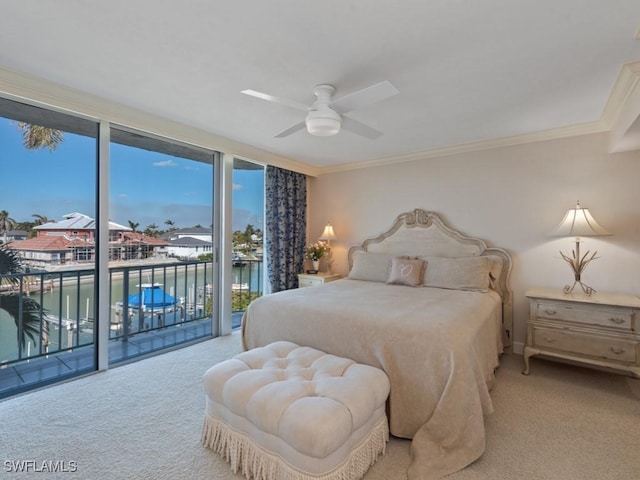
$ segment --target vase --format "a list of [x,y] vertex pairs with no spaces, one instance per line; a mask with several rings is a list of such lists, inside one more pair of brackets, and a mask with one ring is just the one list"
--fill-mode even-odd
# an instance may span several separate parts
[[319,260],[312,260],[313,267],[313,271],[314,270],[318,271],[319,269]]

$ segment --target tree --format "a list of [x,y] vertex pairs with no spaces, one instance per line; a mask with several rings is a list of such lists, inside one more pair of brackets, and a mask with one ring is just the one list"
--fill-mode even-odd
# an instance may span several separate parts
[[22,135],[25,148],[32,150],[47,148],[52,151],[63,141],[63,132],[56,129],[31,124],[23,122],[14,122],[18,127]]
[[233,247],[235,251],[239,251],[245,254],[249,253],[253,250],[254,244],[254,234],[256,238],[261,237],[261,231],[249,223],[243,231],[238,230],[233,232],[232,239]]
[[[11,292],[9,293],[0,294],[0,309],[5,311],[8,315],[12,317],[16,325],[17,331],[17,341],[26,347],[27,336],[35,343],[36,341],[36,335],[40,335],[40,328],[41,324],[40,320],[41,306],[34,300],[19,293]],[[23,273],[23,266],[19,255],[17,251],[3,244],[0,248],[0,275],[6,275],[3,280],[19,291],[22,282],[20,276],[12,276],[12,274],[18,274]],[[43,321],[42,328],[42,334],[48,336],[48,325]],[[20,309],[22,309],[22,322],[20,322]]]
[[168,231],[172,231],[175,230],[175,222],[169,219],[164,222],[168,227]]
[[128,220],[128,224],[131,229],[134,233],[137,232],[137,229],[139,225],[139,223]]
[[0,213],[0,233],[3,238],[3,243],[7,244],[8,238],[8,232],[14,229],[16,224],[15,220],[9,217],[9,213],[5,210],[1,210]]
[[42,225],[50,222],[50,221],[47,216],[38,214],[33,214],[32,216],[36,218],[36,225]]
[[144,233],[146,235],[153,237],[157,236],[158,232],[158,230],[157,232],[158,227],[155,223],[151,223],[153,224],[148,225],[145,230]]

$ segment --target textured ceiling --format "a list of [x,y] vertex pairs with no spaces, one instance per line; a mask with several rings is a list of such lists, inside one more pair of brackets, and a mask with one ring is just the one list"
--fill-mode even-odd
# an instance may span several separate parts
[[[268,152],[320,167],[375,160],[598,121],[624,63],[640,60],[640,40],[635,39],[640,22],[639,0],[485,0],[481,2],[454,0],[387,1],[377,0],[308,2],[292,0],[217,1],[213,0],[111,0],[105,3],[82,0],[3,0],[0,21],[0,66],[70,87],[121,104],[189,125]],[[253,89],[308,104],[314,100],[313,87],[320,82],[337,86],[336,98],[384,80],[390,81],[401,94],[354,112],[349,116],[385,133],[374,141],[343,131],[335,137],[313,137],[303,130],[283,139],[272,136],[302,119],[305,113],[240,94],[240,90]]]

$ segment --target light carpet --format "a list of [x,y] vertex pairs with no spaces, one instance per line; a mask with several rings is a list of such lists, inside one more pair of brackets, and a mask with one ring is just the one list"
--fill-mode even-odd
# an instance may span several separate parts
[[[204,407],[201,377],[209,367],[240,352],[240,334],[235,333],[104,372],[0,402],[0,478],[159,479],[191,479],[242,480],[242,476],[232,474],[227,463],[199,443]],[[487,445],[484,455],[465,469],[446,478],[456,480],[556,480],[640,479],[640,380],[580,367],[533,359],[530,376],[521,376],[522,358],[516,355],[505,355],[497,372],[497,382],[492,394],[495,412],[486,417]],[[386,452],[365,476],[365,480],[405,479],[409,460],[409,441],[392,438]],[[76,472],[13,472],[19,461],[31,461],[40,470],[50,465]]]

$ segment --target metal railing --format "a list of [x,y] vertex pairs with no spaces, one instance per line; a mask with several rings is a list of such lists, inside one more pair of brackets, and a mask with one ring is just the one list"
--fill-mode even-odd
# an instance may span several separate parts
[[[32,272],[21,274],[0,275],[0,368],[89,346],[94,346],[97,337],[95,277],[93,269],[81,269],[64,272]],[[212,262],[189,262],[120,266],[109,269],[110,309],[109,322],[110,342],[128,342],[143,335],[150,335],[198,322],[202,322],[211,317],[213,310]],[[232,294],[233,312],[242,312],[253,299],[262,295],[262,272],[263,264],[261,260],[234,260]],[[163,342],[163,347],[167,349],[167,342]]]

